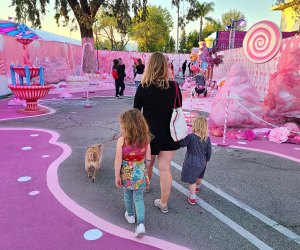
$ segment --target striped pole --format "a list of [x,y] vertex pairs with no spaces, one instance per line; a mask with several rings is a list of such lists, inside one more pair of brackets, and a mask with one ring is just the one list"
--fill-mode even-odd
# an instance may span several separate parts
[[191,126],[192,122],[191,124],[191,119],[192,105],[194,92],[193,91],[193,87],[191,90],[190,106],[189,112],[190,110],[189,115],[189,121],[188,126]]
[[227,95],[227,100],[225,114],[224,128],[223,135],[223,140],[222,144],[218,144],[218,146],[224,147],[228,147],[229,146],[228,142],[226,145],[226,137],[227,125],[227,121],[229,106],[229,102],[230,90],[228,90]]
[[84,106],[86,108],[90,108],[93,106],[90,104],[89,97],[89,83],[87,83],[88,85],[87,86],[86,99],[87,97],[86,102]]

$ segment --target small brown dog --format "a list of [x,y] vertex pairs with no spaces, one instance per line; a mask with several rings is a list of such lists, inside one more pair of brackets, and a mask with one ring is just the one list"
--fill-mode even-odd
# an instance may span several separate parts
[[103,145],[101,144],[98,144],[87,147],[87,149],[85,157],[85,169],[89,178],[91,178],[94,183],[96,176],[96,175],[98,171],[100,168],[100,166],[102,158],[102,153]]

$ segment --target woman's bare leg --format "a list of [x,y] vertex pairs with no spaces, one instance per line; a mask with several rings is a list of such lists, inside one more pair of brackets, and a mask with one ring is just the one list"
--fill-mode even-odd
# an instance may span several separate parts
[[170,170],[171,161],[174,155],[174,151],[161,151],[158,156],[158,167],[160,175],[160,179],[161,197],[161,204],[164,208],[167,204],[169,200],[170,190],[171,192],[172,181],[171,168]]

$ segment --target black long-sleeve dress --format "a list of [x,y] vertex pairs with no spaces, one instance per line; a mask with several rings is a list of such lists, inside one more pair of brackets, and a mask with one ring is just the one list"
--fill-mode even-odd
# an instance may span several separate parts
[[121,65],[115,65],[117,66],[113,66],[113,69],[117,70],[117,73],[119,77],[118,79],[115,79],[115,95],[116,97],[123,96],[125,87],[124,80],[124,74],[125,64],[124,67]]
[[[152,155],[158,155],[160,151],[170,151],[179,149],[180,145],[172,139],[170,132],[170,122],[173,110],[176,92],[175,85],[176,83],[170,80],[169,85],[170,85],[168,89],[163,89],[159,88],[154,85],[150,85],[149,87],[145,88],[141,85],[137,89],[134,100],[134,107],[142,111],[145,118],[150,128],[150,132],[154,135],[154,139],[150,143]],[[178,88],[180,98],[180,102],[178,101],[175,107],[179,107],[179,103],[182,103],[182,96],[179,87]]]

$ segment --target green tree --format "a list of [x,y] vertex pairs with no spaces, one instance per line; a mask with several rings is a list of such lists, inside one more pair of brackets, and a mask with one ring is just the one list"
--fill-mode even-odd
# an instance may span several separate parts
[[183,30],[181,34],[181,36],[179,42],[179,48],[180,52],[186,52],[187,50],[187,38],[185,30]]
[[96,39],[95,45],[95,49],[100,50],[111,50],[111,42],[107,39]]
[[[235,9],[227,11],[223,14],[222,15],[222,26],[226,27],[227,26],[232,24],[232,20],[240,20],[241,18],[245,18],[245,16],[242,12]],[[246,27],[244,26],[239,26],[238,25],[237,30],[241,31],[246,29]]]
[[172,0],[172,5],[176,7],[177,9],[177,49],[176,49],[178,53],[179,39],[179,28],[184,28],[185,26],[185,18],[184,16],[180,16],[180,7],[181,3],[187,2],[186,1],[190,3],[190,4],[194,2],[194,0]]
[[170,35],[168,39],[166,39],[166,43],[164,48],[163,51],[167,53],[174,53],[175,51],[175,47],[176,43],[175,39],[171,36]]
[[224,26],[222,26],[221,22],[218,20],[214,20],[214,19],[206,23],[203,29],[203,37],[205,38],[209,36],[215,32],[219,31],[224,30]]
[[[104,9],[100,9],[97,14],[94,29],[96,41],[99,41],[100,46],[105,40],[105,48],[112,50],[116,50],[123,51],[129,40],[128,33],[129,28],[131,24],[131,18],[129,15],[125,15],[122,19],[122,25],[118,24],[118,18],[113,14],[112,10],[106,11]],[[110,45],[107,47],[107,39]],[[105,38],[103,39],[100,38]]]
[[208,17],[208,13],[209,14],[214,11],[214,3],[212,2],[205,2],[201,3],[197,1],[193,2],[195,3],[192,3],[190,8],[188,11],[186,18],[189,21],[194,21],[200,19],[199,36],[199,41],[203,40],[204,38],[202,33],[203,25],[203,19],[210,20],[213,18]]
[[156,51],[163,51],[168,43],[170,38],[170,33],[173,27],[173,23],[171,15],[167,9],[159,6],[147,6],[147,17],[145,21],[135,22],[132,25],[130,31],[130,37],[138,43],[138,47],[139,51],[147,51],[151,52]]
[[[94,44],[93,37],[93,28],[96,16],[96,14],[101,6],[106,7],[110,7],[115,15],[117,16],[119,26],[122,27],[122,21],[119,16],[124,17],[124,15],[128,15],[133,11],[136,20],[144,20],[146,16],[146,8],[147,0],[140,1],[136,0],[55,0],[55,12],[56,10],[55,18],[58,26],[62,18],[63,25],[67,25],[70,20],[71,15],[73,14],[78,23],[83,44],[87,43]],[[47,12],[46,8],[50,1],[51,0],[11,0],[12,6],[15,6],[16,17],[18,21],[28,20],[32,25],[34,27],[41,27],[41,17]],[[94,53],[88,49],[89,53],[85,53],[85,57],[83,61],[87,62],[83,70],[86,72],[94,70],[95,64],[90,62],[92,61]]]
[[199,34],[200,33],[195,30],[194,31],[189,33],[187,37],[187,41],[186,46],[188,51],[192,51],[190,50],[194,47],[199,47],[198,40]]

